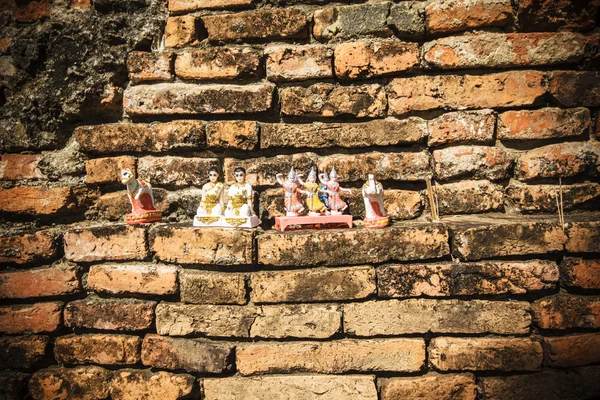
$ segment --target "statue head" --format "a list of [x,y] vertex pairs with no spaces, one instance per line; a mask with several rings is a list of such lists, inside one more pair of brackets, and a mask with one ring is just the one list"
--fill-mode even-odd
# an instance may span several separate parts
[[289,172],[288,175],[288,181],[290,182],[294,182],[296,179],[296,173],[293,167],[292,167]]
[[245,169],[241,167],[237,167],[234,171],[234,176],[237,183],[245,183],[246,170]]
[[309,182],[315,182],[316,180],[316,172],[314,167],[312,167],[309,174],[307,178]]
[[131,179],[134,179],[134,175],[132,171],[129,169],[122,169],[121,172],[121,181],[123,184],[127,184]]
[[331,181],[337,182],[338,176],[334,166],[332,169],[329,175]]
[[368,174],[368,181],[373,181],[375,180],[374,175],[375,174]]
[[213,167],[210,168],[208,173],[209,181],[212,183],[216,183],[220,174],[218,168],[213,166]]

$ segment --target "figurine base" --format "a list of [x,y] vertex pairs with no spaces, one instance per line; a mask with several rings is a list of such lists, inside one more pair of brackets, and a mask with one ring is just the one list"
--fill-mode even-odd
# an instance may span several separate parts
[[154,210],[156,211],[150,211],[136,214],[132,213],[125,215],[124,218],[127,224],[131,225],[161,221],[162,217],[162,211]]
[[197,215],[194,218],[193,222],[193,226],[202,227],[217,227],[221,226],[221,216],[213,216],[205,215],[201,216]]
[[376,229],[383,228],[389,225],[390,221],[389,215],[384,217],[368,218],[364,218],[364,227],[367,228]]
[[274,228],[284,232],[290,225],[311,225],[311,227],[319,228],[325,224],[342,224],[346,225],[350,228],[352,228],[352,215],[321,215],[319,216],[275,217],[276,223]]
[[257,216],[246,217],[204,216],[200,216],[196,215],[193,222],[193,226],[200,227],[213,227],[236,228],[256,228],[259,224],[259,220]]

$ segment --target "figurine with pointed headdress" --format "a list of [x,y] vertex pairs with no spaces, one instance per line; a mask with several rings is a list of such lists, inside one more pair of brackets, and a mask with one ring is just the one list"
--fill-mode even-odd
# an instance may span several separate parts
[[337,183],[338,177],[336,170],[335,172],[335,167],[333,167],[329,175],[329,181],[326,183],[328,196],[328,203],[331,211],[329,212],[333,215],[339,215],[349,206],[342,200],[340,195],[342,191],[352,193],[350,189],[341,188],[338,182]]
[[276,178],[279,184],[284,188],[284,192],[285,198],[284,198],[286,213],[287,216],[296,216],[304,210],[304,206],[302,204],[300,196],[300,186],[297,177],[296,173],[292,167],[289,172],[287,180],[283,180],[283,174],[276,174]]
[[304,190],[301,192],[307,195],[306,204],[309,211],[309,215],[316,216],[327,211],[327,209],[320,199],[319,196],[319,185],[316,181],[317,178],[315,169],[313,167],[310,172],[305,183],[301,178],[299,174],[297,178],[301,185],[304,186]]

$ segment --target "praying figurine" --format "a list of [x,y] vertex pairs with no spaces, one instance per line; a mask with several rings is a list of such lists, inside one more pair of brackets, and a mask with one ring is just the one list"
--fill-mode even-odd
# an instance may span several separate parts
[[297,175],[297,179],[304,188],[301,192],[307,195],[306,205],[309,211],[309,216],[318,216],[327,211],[326,207],[320,199],[319,195],[321,191],[320,186],[316,181],[317,175],[313,166],[307,178],[306,182],[302,181],[301,175]]
[[383,201],[383,187],[380,182],[376,181],[373,174],[369,174],[367,182],[366,181],[362,188],[362,194],[364,199],[365,209],[365,213],[364,226],[368,228],[382,228],[389,225],[389,218],[385,211]]
[[224,185],[222,182],[218,182],[219,175],[219,170],[215,167],[210,167],[208,174],[209,182],[202,187],[202,197],[195,217],[193,223],[194,226],[221,226],[221,216],[223,212],[224,200]]
[[281,173],[276,174],[276,178],[278,182],[284,189],[284,205],[285,203],[286,216],[298,216],[304,209],[300,197],[300,185],[299,185],[296,173],[292,167],[289,172],[287,180],[284,180]]
[[341,215],[343,211],[347,209],[348,205],[341,199],[341,191],[351,193],[353,192],[349,189],[341,188],[338,182],[338,176],[335,170],[335,167],[333,167],[329,176],[329,181],[324,181],[325,175],[321,173],[320,177],[321,183],[327,187],[328,199],[328,203],[330,210],[330,215]]
[[224,212],[224,221],[223,226],[234,227],[241,227],[252,228],[258,226],[259,221],[253,210],[253,190],[251,185],[245,181],[246,175],[246,169],[239,167],[234,170],[235,183],[229,187],[227,206]]
[[134,175],[130,169],[123,169],[121,172],[121,182],[126,185],[129,200],[132,206],[132,212],[124,216],[126,221],[129,225],[160,221],[162,217],[162,211],[156,209],[154,205],[154,199],[151,185],[145,181],[135,179]]

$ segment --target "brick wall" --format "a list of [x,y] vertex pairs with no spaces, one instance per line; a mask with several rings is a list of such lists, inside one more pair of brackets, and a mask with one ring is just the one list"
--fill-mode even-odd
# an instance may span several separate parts
[[[381,400],[404,399],[584,399],[600,396],[600,97],[598,2],[561,0],[437,0],[337,4],[324,1],[169,0],[164,9],[164,32],[156,28],[154,50],[133,47],[113,68],[127,68],[129,81],[115,84],[99,102],[122,118],[84,118],[68,127],[62,144],[48,146],[43,131],[27,142],[0,138],[0,212],[3,219],[0,240],[0,397],[15,399],[264,399]],[[344,186],[358,188],[370,171],[386,184],[386,206],[395,224],[382,230],[348,229],[282,233],[272,230],[273,217],[283,214],[275,173],[300,170],[337,168]],[[244,165],[257,192],[254,205],[263,225],[256,231],[190,227],[202,187],[211,166],[221,167],[226,184],[233,182],[233,169]],[[121,221],[130,206],[117,174],[126,166],[154,185],[158,208],[165,211],[164,223],[129,228]],[[50,20],[63,1],[3,4],[1,12],[30,27]],[[22,46],[10,37],[0,40],[3,80],[17,66]],[[101,18],[110,0],[69,2],[70,12]],[[425,179],[435,180],[441,221],[431,221]],[[566,225],[558,224],[556,196],[561,178]],[[356,219],[364,217],[359,194],[349,200]]]

